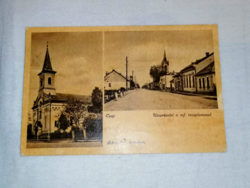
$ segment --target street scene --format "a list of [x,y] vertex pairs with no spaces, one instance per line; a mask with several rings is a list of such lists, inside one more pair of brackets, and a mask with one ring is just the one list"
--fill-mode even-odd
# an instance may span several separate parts
[[[104,78],[105,106],[105,111],[130,110],[152,110],[175,109],[205,109],[218,108],[215,66],[214,58],[212,33],[210,30],[202,31],[176,31],[138,32],[111,32],[105,33],[105,61],[104,66],[105,74]],[[118,53],[113,53],[113,49],[119,49]]]
[[185,109],[189,108],[194,109],[213,109],[217,108],[217,102],[216,97],[212,96],[198,95],[194,95],[178,94],[169,92],[165,92],[154,90],[141,89],[137,89],[130,92],[124,97],[120,98],[116,101],[115,100],[105,104],[105,110],[115,111],[119,111],[120,109],[127,110],[148,110],[181,109]]

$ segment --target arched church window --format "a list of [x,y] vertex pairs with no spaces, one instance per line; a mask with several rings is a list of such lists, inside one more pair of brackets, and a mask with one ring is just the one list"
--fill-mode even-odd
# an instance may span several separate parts
[[51,85],[51,77],[49,77],[48,80],[48,84]]

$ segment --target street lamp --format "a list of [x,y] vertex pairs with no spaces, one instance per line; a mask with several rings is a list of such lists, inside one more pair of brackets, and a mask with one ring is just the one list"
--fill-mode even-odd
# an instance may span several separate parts
[[48,138],[49,143],[50,142],[50,138],[51,126],[51,95],[49,92],[49,96],[50,108],[50,112],[49,125]]

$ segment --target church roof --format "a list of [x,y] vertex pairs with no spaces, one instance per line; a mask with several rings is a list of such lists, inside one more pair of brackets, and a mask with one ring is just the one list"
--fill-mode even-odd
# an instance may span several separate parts
[[[73,98],[81,101],[85,104],[90,104],[92,103],[91,98],[91,96],[83,95],[67,94],[62,93],[58,93],[55,95],[51,95],[51,103],[64,103],[68,101],[69,99]],[[43,100],[43,104],[46,104],[50,102],[49,99],[49,95],[45,94],[47,93],[42,93],[44,94]],[[34,102],[34,104],[32,108],[33,109],[37,107],[38,105],[38,101],[39,103],[40,98],[37,98]]]
[[43,67],[42,71],[37,75],[39,75],[43,73],[54,73],[55,75],[56,71],[53,70],[52,67],[52,66],[49,53],[48,46],[47,44],[47,48],[44,61]]
[[66,101],[71,98],[74,98],[86,103],[91,103],[91,96],[83,95],[68,94],[58,93],[54,96],[52,96],[52,100],[55,100]]
[[196,74],[196,76],[201,75],[212,73],[215,73],[214,66],[214,62],[211,63],[203,69]]

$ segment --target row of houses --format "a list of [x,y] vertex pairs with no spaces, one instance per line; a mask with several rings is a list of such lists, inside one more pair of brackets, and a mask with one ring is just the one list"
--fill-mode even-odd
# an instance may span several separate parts
[[182,91],[200,93],[207,94],[216,95],[216,78],[214,60],[214,53],[206,53],[205,57],[204,57],[193,62],[179,72],[174,75],[172,80],[170,80],[171,90],[174,91]]
[[[160,77],[159,83],[149,83],[148,85],[144,85],[144,88],[153,89],[168,90],[174,92],[188,92],[205,94],[212,95],[216,95],[216,78],[214,60],[214,53],[209,53],[207,52],[203,58],[199,59],[185,67],[179,72],[172,72]],[[164,60],[165,58],[165,53],[164,55]],[[169,65],[168,60],[167,63]]]

